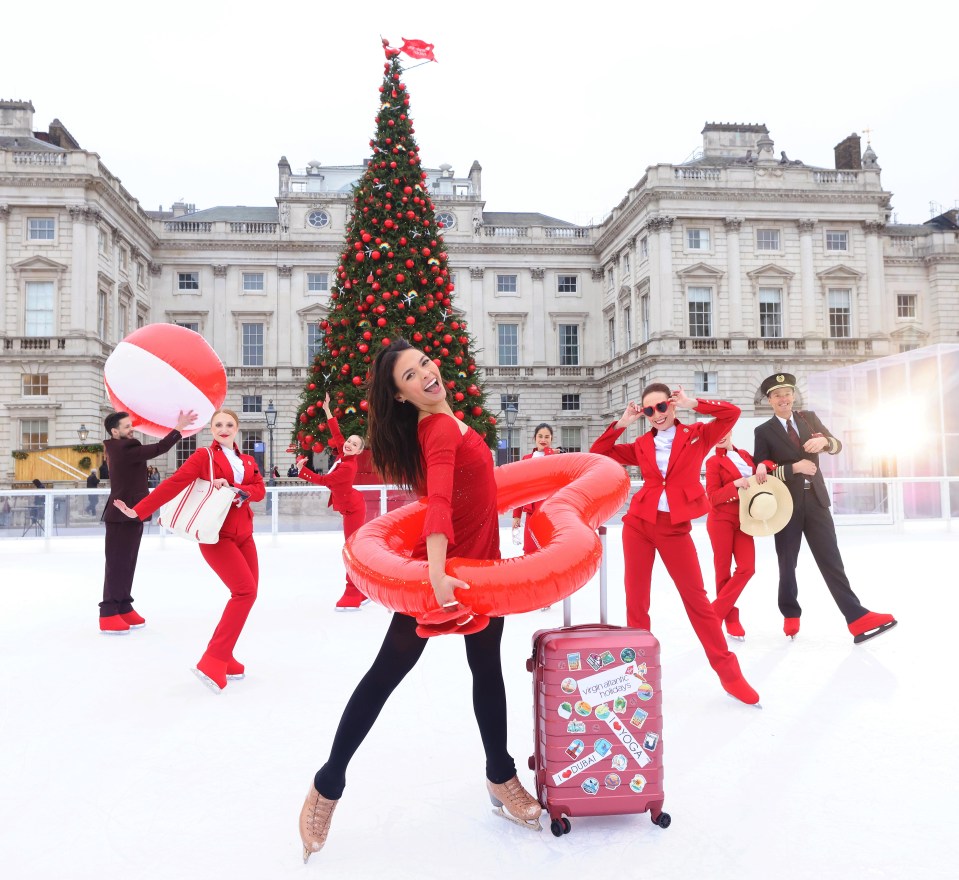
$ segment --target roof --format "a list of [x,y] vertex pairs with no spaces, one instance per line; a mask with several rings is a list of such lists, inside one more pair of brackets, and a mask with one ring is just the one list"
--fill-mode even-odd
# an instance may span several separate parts
[[[218,206],[182,215],[172,219],[187,222],[216,222],[220,221],[231,222],[278,222],[278,207]],[[162,213],[166,219],[166,212]]]
[[576,224],[536,212],[483,212],[483,223],[487,225],[500,226],[545,226],[578,227]]
[[0,136],[0,149],[7,150],[18,150],[34,152],[56,152],[61,153],[67,151],[62,148],[47,141],[34,137],[21,136],[10,137],[12,136]]

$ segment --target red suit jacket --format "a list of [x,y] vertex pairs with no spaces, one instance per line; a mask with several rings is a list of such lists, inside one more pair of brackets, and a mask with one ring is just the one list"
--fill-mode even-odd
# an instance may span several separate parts
[[656,462],[654,437],[657,432],[654,427],[631,443],[619,444],[614,443],[625,429],[617,429],[615,421],[592,445],[590,451],[606,455],[623,464],[640,467],[644,485],[633,497],[626,517],[633,517],[655,523],[661,494],[666,491],[671,521],[678,524],[706,514],[710,506],[699,478],[703,461],[718,441],[730,431],[738,419],[741,411],[737,406],[727,402],[698,399],[695,412],[716,417],[711,421],[685,425],[675,419],[676,432],[664,478]]
[[[243,481],[236,483],[232,466],[222,451],[219,443],[214,440],[210,447],[213,451],[213,462],[214,478],[225,478],[229,483],[249,494],[249,499],[240,506],[231,506],[220,532],[221,536],[225,535],[235,538],[244,538],[253,532],[253,512],[249,503],[262,500],[266,493],[264,482],[253,457],[239,453],[238,446],[233,449],[239,454],[244,466]],[[161,483],[144,499],[133,508],[142,521],[168,501],[172,499],[197,478],[210,479],[209,458],[206,447],[196,450],[177,471]]]
[[[730,461],[727,450],[719,448],[715,455],[706,460],[706,491],[709,502],[712,506],[709,516],[738,525],[740,521],[739,498],[739,489],[733,485],[734,481],[742,477],[738,467]],[[754,471],[755,463],[748,452],[734,447],[734,449]]]
[[[542,500],[538,502],[532,502],[522,507],[514,509],[512,513],[513,518],[519,518],[524,511],[529,516],[542,504]],[[545,456],[555,454],[555,450],[548,446],[543,452]],[[523,456],[522,460],[532,459],[534,452]]]
[[354,489],[359,461],[359,455],[347,456],[343,454],[344,439],[335,418],[329,418],[327,422],[331,433],[330,447],[337,449],[337,457],[333,466],[327,474],[318,474],[305,466],[300,469],[299,475],[301,479],[328,488],[330,492],[329,506],[340,513],[358,512],[366,507],[362,493]]

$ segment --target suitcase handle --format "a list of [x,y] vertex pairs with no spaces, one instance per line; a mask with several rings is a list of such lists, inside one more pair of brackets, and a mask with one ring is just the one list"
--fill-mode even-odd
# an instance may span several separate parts
[[[601,525],[597,531],[600,539],[602,550],[600,569],[600,625],[607,625],[607,589],[606,536],[607,532],[606,525]],[[563,625],[566,629],[571,627],[571,599],[568,597],[563,600]]]

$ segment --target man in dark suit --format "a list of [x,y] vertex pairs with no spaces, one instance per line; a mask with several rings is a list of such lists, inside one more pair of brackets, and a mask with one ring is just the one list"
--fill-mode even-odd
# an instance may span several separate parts
[[181,432],[198,418],[193,411],[181,411],[174,429],[157,443],[145,445],[135,438],[131,417],[126,412],[114,412],[103,421],[109,437],[104,444],[105,460],[108,464],[111,483],[111,491],[102,516],[105,526],[105,574],[102,601],[100,605],[100,631],[109,634],[126,634],[133,628],[143,627],[145,620],[133,609],[132,584],[144,524],[138,519],[129,519],[114,506],[113,501],[118,498],[131,507],[148,495],[146,462],[165,453],[181,439]]
[[[91,469],[86,481],[86,487],[90,490],[95,490],[100,482],[95,469]],[[89,515],[95,515],[97,503],[97,496],[91,495],[87,500],[86,510]]]
[[774,536],[779,563],[779,608],[784,617],[784,633],[793,639],[799,632],[801,610],[795,571],[803,534],[830,592],[846,621],[856,643],[863,642],[895,626],[897,622],[891,615],[868,611],[860,602],[850,586],[838,547],[835,526],[829,510],[831,502],[818,463],[820,453],[837,454],[843,446],[811,411],[794,411],[796,379],[789,373],[780,373],[763,380],[761,390],[773,407],[774,416],[755,429],[754,459],[757,463],[756,480],[762,484],[770,471],[788,486],[793,500],[793,514],[788,524]]

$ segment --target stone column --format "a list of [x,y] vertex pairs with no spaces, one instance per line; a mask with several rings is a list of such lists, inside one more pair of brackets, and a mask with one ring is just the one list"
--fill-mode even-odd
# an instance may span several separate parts
[[9,335],[18,335],[13,325],[15,321],[15,304],[18,300],[18,296],[8,295],[7,286],[7,238],[7,222],[10,215],[10,207],[6,204],[0,204],[0,302],[7,304],[7,308],[14,309],[14,313],[8,316],[5,309],[0,315],[0,329],[5,329]]
[[[112,333],[108,334],[118,343],[123,339],[123,331],[118,325],[119,316],[120,256],[120,250],[124,239],[119,229],[114,229],[111,234],[113,247],[112,260],[112,266],[113,282],[111,286],[111,313],[113,317]],[[108,327],[110,322],[108,317]]]
[[221,340],[218,336],[224,332],[232,332],[236,336],[236,326],[234,321],[227,321],[227,310],[226,281],[228,266],[216,263],[213,267],[214,281],[214,293],[209,314],[209,320],[204,328],[204,336],[215,350],[234,352],[234,366],[241,361],[243,357],[237,357],[239,343],[235,341],[229,345],[225,345],[226,340]]
[[[292,265],[279,265],[278,270],[278,286],[275,300],[274,315],[275,337],[277,341],[272,360],[275,366],[293,366],[293,351],[301,344],[305,346],[306,340],[301,337],[301,328],[291,308],[292,299],[291,292]],[[288,328],[288,331],[282,338],[280,328]],[[305,350],[300,357],[305,361],[306,355]]]
[[730,217],[724,220],[726,233],[728,282],[728,311],[727,316],[728,336],[733,337],[740,337],[746,335],[743,323],[741,263],[740,262],[740,231],[743,219]]
[[88,308],[87,257],[88,217],[82,205],[69,208],[72,225],[72,255],[70,275],[70,314],[71,332],[83,334],[89,329],[87,320]]
[[530,319],[533,347],[533,365],[546,365],[546,313],[544,287],[545,268],[531,268],[532,282],[532,295],[530,313]]
[[868,313],[865,317],[860,315],[859,324],[861,331],[859,335],[872,337],[881,337],[885,335],[888,324],[886,311],[883,307],[884,294],[883,260],[881,234],[885,224],[876,220],[864,223],[866,234],[866,253]]
[[821,337],[818,325],[817,314],[818,291],[814,269],[813,248],[813,233],[816,223],[815,219],[799,219],[798,224],[800,235],[800,283],[802,303],[802,326],[797,333],[796,328],[790,327],[788,335],[795,338]]
[[485,271],[483,267],[471,266],[469,270],[470,276],[470,291],[472,308],[470,316],[484,316],[475,320],[469,319],[468,326],[474,338],[475,351],[483,350],[488,353],[493,350],[487,340],[486,314],[484,292],[484,281]]
[[661,336],[676,336],[676,330],[674,326],[671,239],[671,228],[675,218],[661,215],[658,219],[659,271],[659,309],[661,320]]
[[648,259],[649,263],[649,286],[647,295],[649,299],[649,338],[651,339],[660,333],[662,325],[662,320],[660,312],[660,292],[659,267],[660,253],[658,231],[658,218],[651,218],[645,226],[649,251]]

